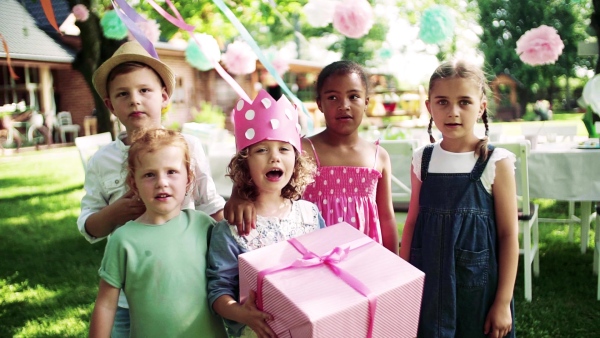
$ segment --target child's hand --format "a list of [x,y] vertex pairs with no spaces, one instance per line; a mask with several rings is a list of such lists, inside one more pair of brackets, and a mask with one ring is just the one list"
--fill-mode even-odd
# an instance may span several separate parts
[[135,220],[144,213],[146,209],[144,204],[134,191],[130,190],[127,193],[110,205],[112,217],[116,224],[122,225],[131,220]]
[[510,304],[500,304],[495,302],[490,309],[487,316],[484,326],[484,334],[491,338],[498,338],[506,336],[510,332],[512,328],[512,319],[511,315]]
[[249,295],[245,302],[241,305],[243,309],[246,314],[246,319],[245,323],[257,334],[258,338],[276,338],[275,334],[266,322],[266,320],[274,320],[270,314],[260,311],[256,306],[255,300],[256,298],[256,293],[251,290]]
[[237,227],[239,236],[244,236],[249,234],[251,230],[256,228],[256,211],[253,202],[238,197],[233,193],[231,197],[226,203],[224,209],[224,216],[228,223]]

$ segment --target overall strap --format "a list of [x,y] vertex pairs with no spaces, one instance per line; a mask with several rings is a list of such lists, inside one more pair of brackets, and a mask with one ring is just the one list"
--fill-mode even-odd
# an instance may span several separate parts
[[318,167],[320,167],[320,162],[316,151],[314,145],[310,139],[308,138],[305,139],[310,143],[310,144],[312,148],[314,155],[317,166]]
[[421,182],[424,182],[427,177],[428,169],[430,162],[434,146],[433,144],[429,144],[424,148],[422,156],[421,165]]
[[377,139],[375,143],[376,147],[376,151],[374,161],[373,169],[375,169],[377,164],[377,160],[379,149],[380,139]]
[[478,158],[476,163],[471,173],[471,181],[475,181],[479,180],[483,173],[492,155],[495,148],[492,144],[488,144],[488,154],[486,159],[484,160],[483,161],[481,157]]

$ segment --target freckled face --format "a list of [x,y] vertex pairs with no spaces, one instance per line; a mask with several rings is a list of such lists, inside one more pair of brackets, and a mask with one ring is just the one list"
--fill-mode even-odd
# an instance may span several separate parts
[[324,113],[326,126],[331,131],[343,134],[348,134],[356,131],[360,125],[368,104],[369,100],[367,96],[366,89],[359,74],[355,73],[348,73],[346,74],[337,74],[330,76],[324,80],[317,102],[319,109]]
[[440,79],[436,80],[429,95],[429,99],[426,104],[436,126],[440,131],[445,139],[460,138],[471,138],[476,137],[474,134],[474,127],[478,119],[482,114],[486,107],[487,103],[484,99],[481,88],[474,80],[454,77],[452,78]]
[[172,146],[168,146],[155,151],[141,154],[138,159],[139,165],[135,172],[134,179],[136,188],[140,197],[146,206],[146,212],[144,215],[145,222],[150,218],[152,224],[161,224],[178,215],[185,197],[188,185],[188,174],[184,159],[184,151],[180,148]]

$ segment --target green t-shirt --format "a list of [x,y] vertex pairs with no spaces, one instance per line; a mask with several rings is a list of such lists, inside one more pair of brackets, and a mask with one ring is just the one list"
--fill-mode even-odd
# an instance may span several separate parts
[[99,274],[109,284],[124,291],[130,307],[131,329],[131,337],[226,337],[222,320],[209,309],[207,298],[206,261],[209,233],[215,222],[211,217],[202,212],[190,209],[186,209],[173,219],[162,225],[148,225],[132,221],[117,229],[108,240]]

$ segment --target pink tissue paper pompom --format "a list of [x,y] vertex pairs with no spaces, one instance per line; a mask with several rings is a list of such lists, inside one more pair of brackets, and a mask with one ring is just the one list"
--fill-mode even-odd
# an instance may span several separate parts
[[333,27],[346,36],[352,38],[360,38],[369,32],[373,24],[373,10],[370,4],[367,0],[347,0],[345,1],[338,2],[335,8],[333,19]]
[[257,58],[251,47],[247,43],[240,41],[236,41],[228,45],[226,52],[220,58],[230,73],[237,75],[242,75],[249,74],[255,71]]
[[280,76],[283,76],[289,69],[289,62],[288,60],[278,56],[272,60],[272,64],[274,68]]
[[516,51],[522,61],[525,63],[533,66],[547,64],[554,64],[563,51],[564,45],[555,28],[544,25],[540,26],[540,27],[529,30],[522,35],[517,42],[517,46]]
[[[159,24],[154,20],[150,20],[146,19],[145,21],[141,21],[136,23],[141,32],[154,44],[154,43],[158,42],[161,33]],[[128,29],[128,41],[134,41],[135,38]]]
[[77,4],[72,8],[72,12],[74,15],[76,19],[76,21],[85,22],[89,17],[89,11],[88,9],[85,5],[81,4]]

